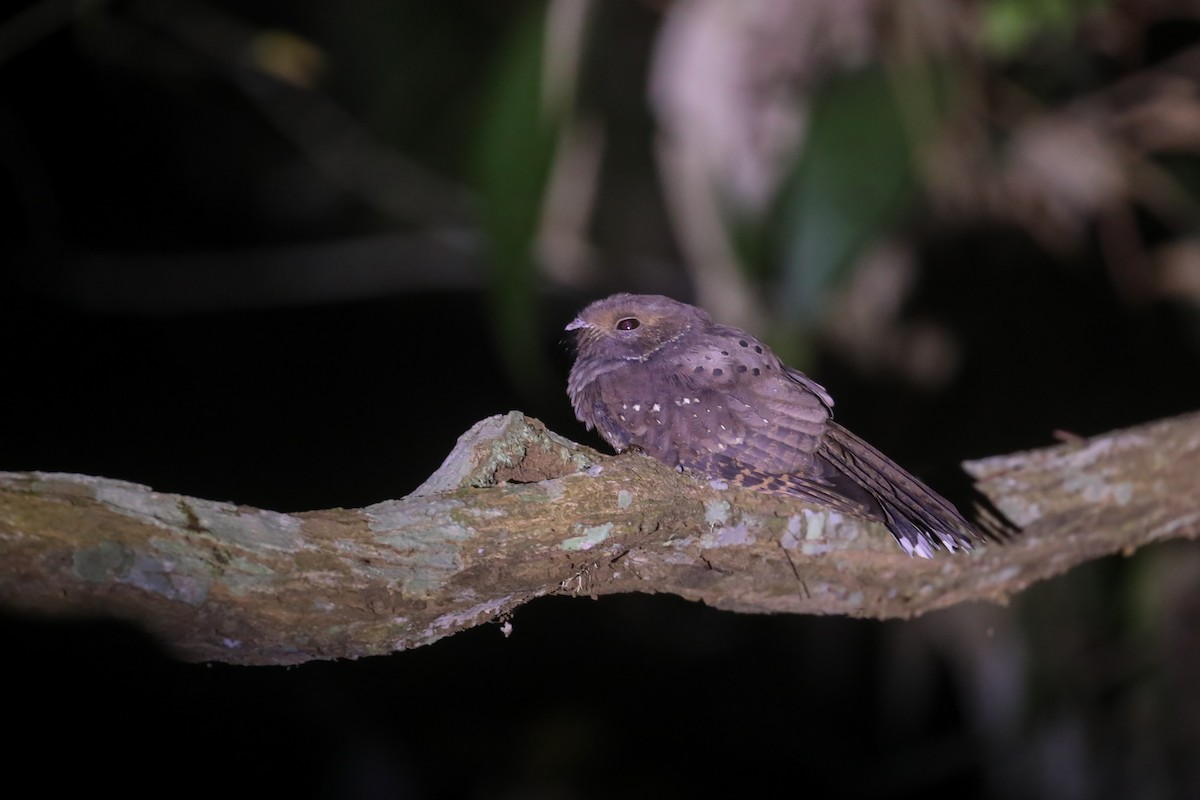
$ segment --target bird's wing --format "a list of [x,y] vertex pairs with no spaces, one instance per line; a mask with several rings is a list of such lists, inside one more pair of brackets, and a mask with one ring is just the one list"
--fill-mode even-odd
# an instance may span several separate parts
[[831,417],[832,400],[822,386],[800,373],[783,366],[773,354],[755,339],[738,332],[735,337],[721,336],[717,343],[670,354],[668,368],[653,370],[646,378],[660,400],[647,410],[645,404],[624,404],[641,415],[635,418],[626,413],[625,424],[635,431],[634,443],[663,460],[749,488],[792,495],[850,514],[875,516],[873,497],[818,455]]
[[753,338],[738,332],[738,336],[723,335],[682,351],[668,354],[667,369],[654,371],[661,376],[662,413],[668,416],[664,421],[678,447],[683,465],[696,467],[710,455],[709,464],[729,459],[742,467],[768,474],[801,474],[819,477],[817,453],[830,418],[832,401],[821,386],[783,366],[770,350]]

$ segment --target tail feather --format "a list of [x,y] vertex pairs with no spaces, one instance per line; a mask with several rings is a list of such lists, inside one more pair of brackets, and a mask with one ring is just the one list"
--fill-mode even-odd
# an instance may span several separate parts
[[971,549],[973,543],[984,540],[983,534],[950,503],[873,447],[843,427],[831,421],[827,427],[819,454],[869,493],[877,502],[884,515],[884,522],[907,552],[929,558],[934,550],[944,548],[948,550]]

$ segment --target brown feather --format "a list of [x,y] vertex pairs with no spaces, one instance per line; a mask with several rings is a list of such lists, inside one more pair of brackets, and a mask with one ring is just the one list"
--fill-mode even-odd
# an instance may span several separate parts
[[907,553],[929,557],[936,549],[967,549],[983,536],[952,505],[870,445],[831,420],[833,401],[825,389],[802,373],[785,366],[763,342],[740,329],[714,324],[705,311],[658,295],[616,295],[588,306],[568,328],[576,333],[577,356],[567,384],[575,414],[590,428],[594,427],[618,452],[633,446],[672,466],[683,467],[751,489],[795,496],[839,511],[884,522]]

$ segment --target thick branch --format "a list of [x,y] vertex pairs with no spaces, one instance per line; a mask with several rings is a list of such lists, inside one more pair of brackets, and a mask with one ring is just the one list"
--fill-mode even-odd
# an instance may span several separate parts
[[515,413],[482,421],[464,435],[443,466],[411,496],[361,509],[284,514],[152,491],[142,485],[69,474],[0,473],[0,605],[24,611],[114,616],[139,622],[187,659],[266,665],[379,654],[426,644],[459,630],[503,617],[531,598],[550,593],[666,592],[736,611],[841,614],[866,617],[905,617],[968,600],[1002,600],[1032,583],[1109,553],[1130,553],[1147,542],[1200,534],[1195,475],[1200,475],[1200,413],[1071,444],[968,464],[983,494],[1026,530],[1010,543],[928,560],[906,557],[883,527],[782,498],[716,487],[637,455],[605,457],[547,431],[540,423]]

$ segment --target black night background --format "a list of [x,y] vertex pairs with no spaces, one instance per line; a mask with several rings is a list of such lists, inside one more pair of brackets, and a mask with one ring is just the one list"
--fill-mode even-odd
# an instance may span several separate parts
[[[64,471],[124,479],[172,492],[283,511],[361,506],[410,493],[477,420],[517,408],[569,438],[604,448],[571,414],[562,328],[585,303],[615,291],[667,293],[759,334],[837,397],[838,419],[956,500],[967,497],[959,463],[1200,409],[1200,15],[1185,2],[990,2],[730,4],[701,0],[494,2],[141,0],[20,2],[0,10],[0,470]],[[47,617],[0,609],[8,782],[47,794],[88,793],[375,798],[825,797],[1180,798],[1200,796],[1200,548],[1179,540],[1089,564],[999,606],[956,607],[911,621],[736,615],[664,595],[539,599],[516,611],[508,637],[493,623],[393,656],[275,668],[180,663],[146,634],[119,620]]]

